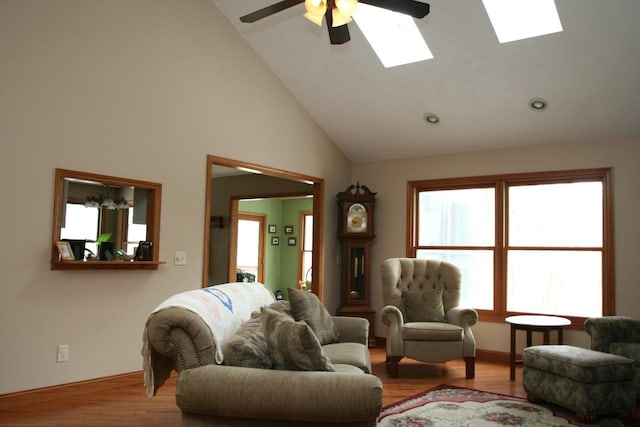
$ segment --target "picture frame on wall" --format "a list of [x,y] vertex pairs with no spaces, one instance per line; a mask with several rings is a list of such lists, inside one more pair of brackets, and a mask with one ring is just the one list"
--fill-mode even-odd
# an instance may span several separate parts
[[284,228],[284,233],[287,234],[292,234],[294,230],[294,227],[291,225],[285,225]]
[[273,236],[271,239],[271,244],[274,245],[279,245],[279,237],[277,236]]
[[66,261],[73,261],[75,260],[75,256],[70,244],[68,241],[57,241],[56,244],[61,260]]
[[277,232],[277,226],[273,224],[269,224],[271,225],[268,225],[268,232],[271,234],[273,234]]
[[297,239],[294,237],[289,237],[287,241],[288,245],[291,246],[295,246],[297,243]]

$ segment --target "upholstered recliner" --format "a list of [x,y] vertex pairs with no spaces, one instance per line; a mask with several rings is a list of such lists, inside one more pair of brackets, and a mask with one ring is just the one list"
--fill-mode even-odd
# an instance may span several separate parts
[[381,267],[383,302],[385,306],[381,312],[382,321],[386,326],[386,361],[389,374],[394,378],[398,376],[398,362],[405,357],[425,362],[438,363],[463,357],[466,362],[466,378],[475,378],[475,340],[470,327],[478,322],[478,314],[474,309],[458,307],[461,289],[461,273],[458,267],[448,262],[433,260],[406,258],[392,258],[384,261]]
[[585,321],[584,328],[587,333],[591,338],[591,349],[594,350],[619,355],[634,360],[634,374],[633,383],[639,400],[640,398],[640,319],[622,316],[607,316],[596,318],[589,318]]

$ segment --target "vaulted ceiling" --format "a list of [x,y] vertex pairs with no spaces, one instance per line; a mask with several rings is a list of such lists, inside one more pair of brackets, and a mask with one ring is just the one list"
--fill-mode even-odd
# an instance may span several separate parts
[[[564,31],[536,38],[502,44],[498,42],[481,0],[424,0],[432,6],[430,14],[416,23],[434,55],[432,60],[385,69],[354,22],[349,24],[351,41],[343,45],[330,45],[326,28],[316,26],[303,17],[305,7],[301,4],[252,24],[240,23],[239,17],[271,4],[277,0],[211,0],[353,163],[526,145],[578,142],[640,135],[640,0],[555,0]],[[548,101],[548,109],[535,111],[529,107],[529,100],[540,97]],[[441,119],[437,125],[428,124],[424,119],[425,113],[434,113]]]

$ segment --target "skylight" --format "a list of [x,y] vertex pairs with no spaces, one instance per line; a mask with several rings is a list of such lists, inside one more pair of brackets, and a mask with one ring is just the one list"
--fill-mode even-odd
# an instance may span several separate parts
[[353,16],[371,46],[376,53],[385,68],[417,62],[433,58],[432,54],[416,25],[413,17],[358,2],[357,9]]
[[484,5],[500,43],[505,43],[563,31],[554,0],[483,0]]

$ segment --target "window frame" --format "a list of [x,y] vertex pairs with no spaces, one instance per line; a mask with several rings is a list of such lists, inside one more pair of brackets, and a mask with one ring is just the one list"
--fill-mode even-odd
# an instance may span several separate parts
[[[507,193],[509,186],[566,183],[597,181],[602,183],[603,193],[602,286],[602,316],[615,315],[614,244],[613,199],[611,176],[611,168],[586,169],[534,172],[481,176],[463,177],[407,181],[407,221],[406,256],[415,257],[418,249],[488,249],[494,251],[493,310],[478,309],[482,321],[503,322],[504,318],[516,314],[540,314],[507,311],[507,287],[506,289],[508,238],[508,202]],[[467,189],[474,188],[495,188],[495,238],[493,247],[471,246],[418,246],[419,226],[417,217],[419,192],[424,191]],[[573,328],[582,329],[585,317],[563,316],[571,320]]]
[[[307,273],[304,269],[304,259],[305,253],[310,253],[312,258],[313,252],[313,229],[312,234],[311,250],[306,250],[307,244],[306,237],[307,233],[306,226],[306,218],[311,217],[314,222],[313,211],[299,211],[298,229],[299,231],[298,240],[299,244],[298,259],[298,269],[299,287],[301,287],[304,282],[304,289],[306,289],[306,285]],[[313,265],[313,261],[312,261],[310,278],[312,279],[314,271]]]

